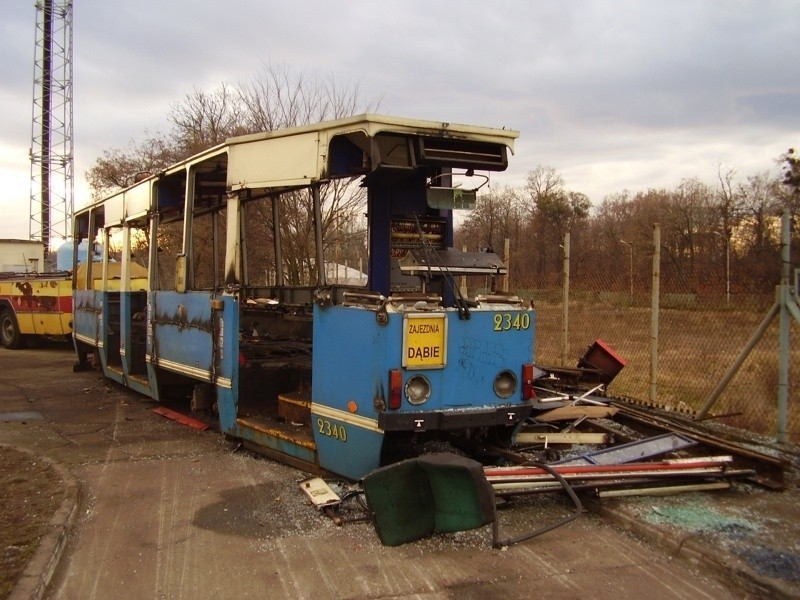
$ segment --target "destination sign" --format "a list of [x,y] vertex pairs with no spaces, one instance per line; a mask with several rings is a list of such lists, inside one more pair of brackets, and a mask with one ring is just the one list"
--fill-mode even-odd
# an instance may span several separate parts
[[443,368],[446,363],[446,316],[442,314],[405,314],[404,318],[403,331],[403,350],[402,365],[410,369],[433,368]]

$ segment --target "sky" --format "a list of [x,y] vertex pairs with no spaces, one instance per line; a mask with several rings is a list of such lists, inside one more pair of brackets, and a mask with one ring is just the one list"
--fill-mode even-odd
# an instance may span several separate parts
[[[195,88],[211,91],[223,82],[236,83],[252,78],[266,62],[285,66],[290,72],[333,79],[339,86],[358,87],[363,100],[381,99],[378,112],[391,115],[514,129],[521,132],[507,172],[492,176],[492,186],[523,186],[527,173],[540,164],[556,168],[569,190],[586,194],[595,206],[612,193],[678,186],[682,179],[694,177],[713,185],[720,167],[735,170],[737,180],[766,171],[777,173],[776,158],[800,142],[800,4],[795,0],[668,0],[574,0],[380,0],[278,0],[139,0],[135,2],[73,0],[73,117],[75,156],[75,208],[90,201],[84,174],[107,149],[123,148],[151,133],[168,131],[167,112]],[[0,0],[0,238],[28,238],[29,226],[31,120],[36,12],[33,0]]]

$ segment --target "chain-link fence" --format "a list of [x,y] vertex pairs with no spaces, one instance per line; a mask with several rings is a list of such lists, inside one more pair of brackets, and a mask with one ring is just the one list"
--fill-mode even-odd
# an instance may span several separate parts
[[[722,285],[717,293],[700,294],[673,281],[658,295],[657,328],[653,320],[653,273],[651,248],[649,262],[630,260],[630,268],[611,274],[585,272],[568,286],[569,299],[566,313],[564,309],[564,275],[546,285],[519,291],[520,295],[533,298],[536,310],[535,360],[540,364],[561,366],[566,353],[566,366],[573,367],[595,339],[601,339],[626,361],[626,366],[609,386],[607,393],[656,404],[676,411],[693,412],[703,407],[733,364],[742,353],[776,301],[776,290],[765,290],[764,294],[733,294]],[[706,416],[729,425],[772,436],[778,433],[779,358],[780,354],[779,319],[775,316]],[[788,402],[786,436],[789,443],[800,441],[800,335],[800,326],[790,314],[789,375]],[[656,377],[650,380],[655,347]],[[566,349],[563,342],[565,324],[567,329]],[[789,294],[789,300],[796,303],[796,295]]]

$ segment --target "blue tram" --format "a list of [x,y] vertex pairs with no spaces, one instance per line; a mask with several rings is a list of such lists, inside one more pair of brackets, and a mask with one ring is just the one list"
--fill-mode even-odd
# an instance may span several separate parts
[[[73,300],[74,337],[79,367],[97,359],[107,377],[157,400],[183,395],[195,410],[218,415],[220,430],[258,451],[307,470],[325,470],[355,480],[388,462],[416,454],[442,441],[466,450],[487,445],[508,445],[512,434],[531,412],[534,315],[530,305],[512,293],[497,291],[496,280],[507,272],[502,259],[492,252],[463,252],[453,249],[453,209],[475,206],[477,172],[504,170],[517,131],[371,115],[233,138],[74,213],[74,244],[87,240],[101,249],[102,260],[74,265]],[[345,238],[361,256],[341,265]],[[479,293],[468,293],[463,282],[480,282]]]

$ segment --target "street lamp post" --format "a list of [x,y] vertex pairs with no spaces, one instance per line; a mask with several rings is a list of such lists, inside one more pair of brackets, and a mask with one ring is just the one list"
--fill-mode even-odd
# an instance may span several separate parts
[[625,244],[629,246],[630,254],[630,258],[629,262],[630,268],[630,296],[631,302],[633,299],[633,243],[627,241],[623,239],[620,239],[620,242]]

